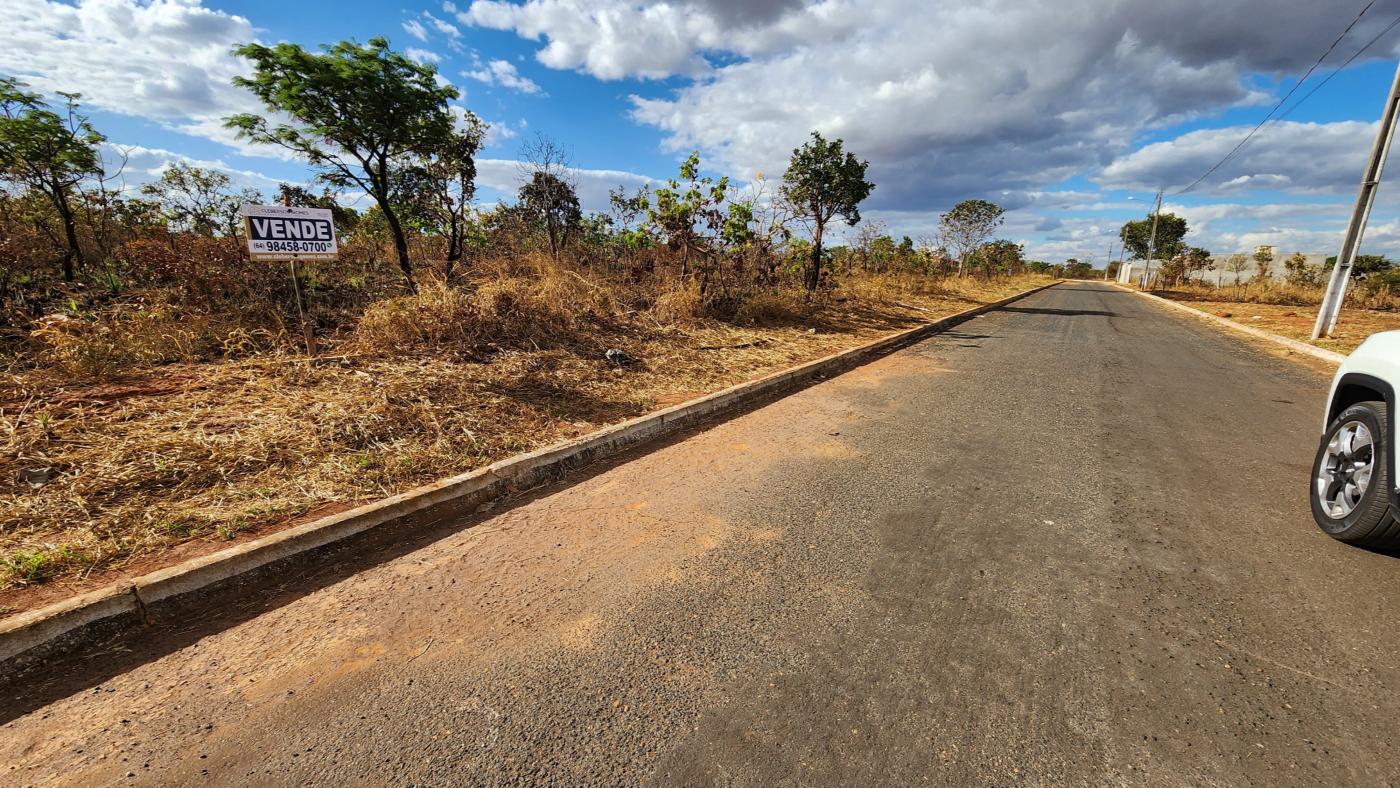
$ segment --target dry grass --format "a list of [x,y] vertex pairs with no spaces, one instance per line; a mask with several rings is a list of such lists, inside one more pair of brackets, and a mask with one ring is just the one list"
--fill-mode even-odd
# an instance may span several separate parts
[[[1269,280],[1220,287],[1200,282],[1185,282],[1167,289],[1155,291],[1160,295],[1174,299],[1305,307],[1320,306],[1324,290],[1322,286],[1305,285]],[[1384,311],[1400,310],[1400,294],[1383,281],[1370,282],[1363,280],[1351,284],[1347,289],[1345,306],[1356,309]]]
[[1197,282],[1186,283],[1172,288],[1152,291],[1157,295],[1175,300],[1198,309],[1242,322],[1291,338],[1343,353],[1352,351],[1371,334],[1400,328],[1400,297],[1385,283],[1354,282],[1347,290],[1346,301],[1333,337],[1312,342],[1310,336],[1323,293],[1323,287],[1268,281],[1234,286],[1217,287]]
[[[386,300],[370,308],[354,333],[315,361],[271,352],[213,362],[139,365],[123,352],[100,364],[77,360],[93,354],[71,334],[49,367],[6,374],[0,396],[0,582],[20,609],[30,603],[13,590],[56,579],[75,586],[102,576],[143,569],[280,525],[299,515],[372,500],[631,417],[1027,288],[1043,279],[961,281],[936,285],[920,279],[860,279],[813,303],[789,292],[757,293],[727,323],[706,318],[694,292],[628,293],[573,272],[537,263],[532,269],[492,271],[460,289],[428,285],[419,296]],[[643,360],[637,366],[616,369],[602,357],[613,346]]]
[[196,361],[213,357],[236,357],[264,351],[285,344],[286,332],[275,312],[214,314],[181,306],[168,291],[153,290],[140,300],[121,303],[94,315],[59,313],[40,319],[28,338],[36,355],[42,358],[45,366],[72,376],[98,379],[134,366]]
[[1195,299],[1177,291],[1164,291],[1156,293],[1202,311],[1224,317],[1284,336],[1343,353],[1349,353],[1370,335],[1381,331],[1400,330],[1400,312],[1369,310],[1351,307],[1342,309],[1334,336],[1313,342],[1310,337],[1317,313],[1318,306],[1298,307],[1294,306]]

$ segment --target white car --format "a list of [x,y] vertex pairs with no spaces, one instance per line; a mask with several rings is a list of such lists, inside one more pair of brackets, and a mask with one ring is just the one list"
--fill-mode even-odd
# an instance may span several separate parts
[[1344,361],[1333,380],[1324,422],[1324,432],[1313,468],[1311,506],[1316,522],[1328,534],[1344,542],[1375,549],[1400,549],[1400,496],[1397,492],[1395,458],[1396,430],[1389,414],[1396,409],[1396,389],[1400,384],[1400,330],[1373,334]]

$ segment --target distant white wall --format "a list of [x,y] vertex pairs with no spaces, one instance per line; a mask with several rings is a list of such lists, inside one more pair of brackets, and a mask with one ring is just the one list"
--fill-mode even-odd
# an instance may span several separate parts
[[[1215,270],[1195,272],[1190,278],[1218,285],[1234,285],[1251,281],[1259,276],[1258,268],[1253,258],[1253,252],[1241,252],[1246,258],[1245,268],[1237,275],[1227,269],[1230,254],[1217,255],[1210,258]],[[1273,259],[1268,268],[1266,276],[1272,280],[1285,281],[1287,274],[1285,262],[1294,256],[1294,252],[1281,253],[1276,251]],[[1320,268],[1325,264],[1328,254],[1320,253],[1303,253],[1309,264]]]
[[[1190,279],[1220,286],[1246,283],[1259,277],[1258,267],[1253,258],[1253,251],[1242,252],[1246,259],[1245,268],[1237,275],[1227,269],[1228,261],[1232,254],[1222,254],[1211,257],[1212,270],[1198,271],[1190,275]],[[1122,261],[1116,281],[1123,284],[1137,283],[1144,271],[1144,261]],[[1287,274],[1285,262],[1294,256],[1294,252],[1280,253],[1276,251],[1265,275],[1272,280],[1285,281]],[[1322,253],[1302,253],[1310,265],[1321,268],[1329,255]],[[1160,261],[1154,261],[1152,267],[1154,278],[1160,266]]]
[[1121,284],[1133,284],[1137,282],[1143,273],[1144,265],[1142,261],[1123,261],[1120,265],[1118,272],[1117,281]]

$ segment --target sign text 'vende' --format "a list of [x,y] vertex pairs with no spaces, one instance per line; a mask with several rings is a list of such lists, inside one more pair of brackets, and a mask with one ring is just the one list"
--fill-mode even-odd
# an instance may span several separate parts
[[338,252],[331,211],[326,209],[278,206],[244,205],[242,211],[250,255],[256,260],[311,260],[333,258]]

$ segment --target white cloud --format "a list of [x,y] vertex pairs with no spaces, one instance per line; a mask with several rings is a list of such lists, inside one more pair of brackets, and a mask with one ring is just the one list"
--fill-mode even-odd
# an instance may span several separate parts
[[231,52],[233,47],[254,41],[254,29],[247,19],[180,0],[80,0],[75,4],[42,0],[7,0],[5,24],[0,25],[0,73],[14,75],[47,95],[60,91],[80,92],[87,106],[156,120],[168,126],[228,141],[233,136],[221,127],[224,115],[259,108],[251,94],[230,84],[232,77],[246,72],[245,64]]
[[[1197,189],[1212,193],[1237,193],[1260,189],[1304,193],[1343,193],[1355,190],[1377,129],[1377,124],[1358,121],[1326,123],[1302,123],[1287,121],[1266,125],[1253,139]],[[1230,127],[1192,131],[1166,141],[1149,144],[1108,164],[1096,180],[1107,187],[1149,190],[1163,187],[1173,192],[1187,187],[1230,152],[1247,135],[1251,127]]]
[[483,148],[489,148],[498,146],[503,144],[507,141],[518,137],[518,133],[508,125],[498,122],[488,123],[487,132],[483,141]]
[[425,26],[416,19],[411,19],[402,23],[403,29],[415,38],[425,43],[428,39],[428,32]]
[[[630,191],[641,186],[655,184],[656,180],[647,176],[627,171],[569,168],[566,176],[574,183],[582,208],[587,211],[606,211],[609,206],[609,190],[622,186]],[[477,164],[477,183],[513,198],[524,181],[522,165],[519,161],[508,159],[478,159]]]
[[438,63],[442,60],[442,56],[432,51],[419,48],[411,47],[406,49],[404,54],[409,58],[424,63],[430,63],[434,64]]
[[497,59],[484,63],[479,63],[476,68],[462,72],[462,75],[489,85],[496,85],[527,94],[541,94],[541,89],[539,85],[530,79],[519,74],[514,65],[508,61]]
[[427,12],[423,12],[423,16],[435,30],[452,38],[460,37],[461,31],[454,25]]
[[122,164],[119,188],[132,189],[157,179],[174,163],[182,163],[223,173],[229,177],[235,188],[249,187],[265,192],[277,187],[282,181],[252,170],[236,168],[221,160],[208,160],[193,158],[170,150],[109,142],[102,147],[101,155],[113,175],[118,166]]
[[703,53],[722,50],[753,57],[799,41],[834,37],[859,23],[860,11],[852,3],[826,1],[807,6],[793,0],[774,2],[746,2],[739,0],[638,4],[625,0],[532,0],[519,4],[495,0],[478,0],[456,16],[463,24],[514,31],[523,37],[549,41],[537,54],[539,61],[553,68],[581,70],[605,80],[627,77],[661,78],[674,74],[698,75],[709,69]]
[[[980,0],[934,5],[921,0],[740,2],[736,0],[678,0],[650,5],[623,0],[476,0],[456,17],[465,24],[508,30],[540,43],[535,58],[548,67],[580,70],[600,78],[690,76],[692,81],[665,97],[634,98],[634,119],[663,131],[667,150],[700,149],[721,168],[743,178],[756,171],[780,172],[791,151],[813,128],[846,140],[849,149],[872,161],[872,208],[940,209],[960,198],[1039,190],[1074,175],[1092,173],[1131,149],[1140,131],[1265,100],[1250,74],[1301,70],[1316,56],[1321,31],[1340,30],[1342,21],[1328,4],[1278,4],[1269,0],[1208,1]],[[1365,41],[1388,21],[1379,5],[1351,34]]]

